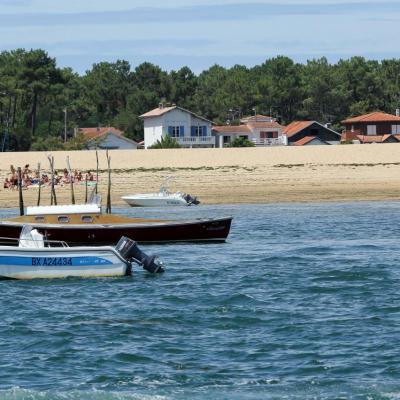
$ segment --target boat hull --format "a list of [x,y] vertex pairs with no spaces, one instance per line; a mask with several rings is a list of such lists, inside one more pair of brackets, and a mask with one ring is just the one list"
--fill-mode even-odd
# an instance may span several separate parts
[[[116,244],[121,237],[125,236],[139,243],[191,242],[199,242],[206,241],[221,242],[225,241],[229,233],[232,219],[231,217],[216,219],[202,219],[187,221],[173,221],[124,224],[73,224],[69,225],[53,224],[29,224],[20,222],[6,221],[0,222],[0,237],[18,238],[23,225],[30,225],[44,235],[45,239],[65,241],[70,246],[92,245],[90,246],[112,245]],[[0,240],[1,244],[10,244],[9,242],[5,242]]]
[[121,198],[128,204],[132,207],[166,207],[185,206],[190,205],[182,198],[177,197],[157,196],[145,198],[141,197],[129,196],[125,196]]
[[131,268],[112,248],[97,248],[97,249],[81,247],[56,249],[52,248],[43,248],[41,249],[0,247],[0,279],[47,279],[73,277],[111,277],[124,276],[130,274]]

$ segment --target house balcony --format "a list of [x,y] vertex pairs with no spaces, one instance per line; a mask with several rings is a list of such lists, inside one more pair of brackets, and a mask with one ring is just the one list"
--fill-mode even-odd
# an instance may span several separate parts
[[215,137],[211,136],[205,136],[193,137],[189,136],[187,137],[180,137],[175,139],[178,143],[178,144],[184,147],[201,146],[214,147],[215,145]]
[[254,146],[284,146],[288,145],[287,135],[283,135],[276,138],[259,138],[250,140],[256,145]]

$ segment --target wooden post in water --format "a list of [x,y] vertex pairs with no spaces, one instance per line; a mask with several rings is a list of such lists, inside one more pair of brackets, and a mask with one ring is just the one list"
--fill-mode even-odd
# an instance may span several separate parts
[[87,204],[88,198],[88,187],[87,174],[85,174],[85,204]]
[[110,166],[111,158],[108,153],[108,149],[106,152],[106,153],[108,168],[108,183],[107,200],[106,213],[112,214],[111,213],[111,168]]
[[40,169],[41,165],[42,164],[38,163],[38,167],[37,171],[38,171],[39,182],[38,193],[37,206],[40,206],[41,196],[41,176]]
[[73,183],[73,178],[71,169],[70,165],[69,156],[67,156],[67,166],[70,178],[71,196],[71,200],[72,204],[75,204],[74,188]]
[[50,155],[47,157],[49,161],[51,170],[51,205],[57,205],[56,192],[55,193],[54,180],[54,157]]
[[98,151],[96,146],[96,179],[95,192],[97,196],[98,192],[98,178],[99,172],[99,168]]
[[19,200],[20,216],[23,216],[24,214],[24,206],[22,190],[22,176],[21,167],[19,167],[17,168],[18,178],[18,184],[19,196]]

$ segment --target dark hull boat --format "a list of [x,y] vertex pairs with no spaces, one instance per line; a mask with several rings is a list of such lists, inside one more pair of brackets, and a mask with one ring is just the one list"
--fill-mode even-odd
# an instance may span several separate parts
[[[24,225],[28,225],[38,230],[48,240],[65,241],[69,246],[96,245],[114,245],[123,235],[140,243],[185,242],[200,242],[205,241],[222,242],[226,240],[230,230],[232,217],[212,219],[178,220],[164,220],[133,218],[98,213],[83,209],[88,212],[71,212],[71,210],[79,210],[77,206],[55,206],[51,207],[33,207],[29,215],[1,221],[0,226],[0,237],[5,238],[18,238]],[[51,208],[51,214],[45,213]],[[0,243],[5,244],[4,240],[0,239]]]

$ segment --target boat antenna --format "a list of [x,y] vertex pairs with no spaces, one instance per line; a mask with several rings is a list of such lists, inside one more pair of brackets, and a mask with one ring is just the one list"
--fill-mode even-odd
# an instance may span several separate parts
[[70,178],[71,196],[71,200],[72,204],[75,204],[75,200],[74,189],[73,180],[70,163],[69,156],[67,156],[66,160],[69,174]]
[[24,214],[24,206],[22,190],[22,178],[21,167],[19,167],[17,168],[18,178],[18,182],[19,198],[20,216],[23,216]]

